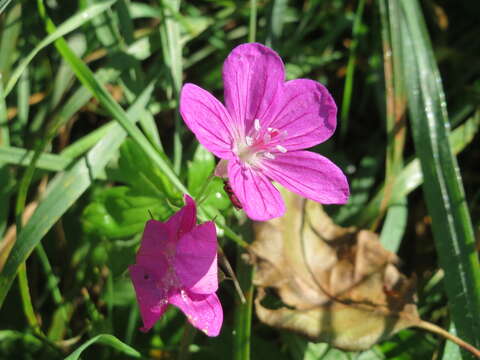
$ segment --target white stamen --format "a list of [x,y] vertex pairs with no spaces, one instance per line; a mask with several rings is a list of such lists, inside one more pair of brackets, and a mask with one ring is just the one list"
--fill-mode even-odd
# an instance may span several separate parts
[[270,127],[267,128],[268,132],[272,132],[274,129]]
[[264,152],[263,155],[267,158],[271,159],[275,159],[275,157],[272,153],[268,152]]
[[276,149],[281,152],[284,153],[288,152],[287,151],[287,149],[280,145],[276,145]]
[[254,122],[254,127],[256,131],[259,131],[261,127],[260,125],[260,121],[259,119],[255,119]]
[[249,136],[247,136],[245,137],[246,143],[249,147],[250,146],[253,144],[253,138]]

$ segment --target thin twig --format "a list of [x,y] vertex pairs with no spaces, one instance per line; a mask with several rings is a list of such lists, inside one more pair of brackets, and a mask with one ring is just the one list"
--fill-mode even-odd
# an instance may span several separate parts
[[480,358],[480,350],[475,347],[452,334],[440,327],[432,323],[425,321],[421,320],[418,324],[414,325],[417,327],[431,332],[451,341],[474,355],[478,358]]

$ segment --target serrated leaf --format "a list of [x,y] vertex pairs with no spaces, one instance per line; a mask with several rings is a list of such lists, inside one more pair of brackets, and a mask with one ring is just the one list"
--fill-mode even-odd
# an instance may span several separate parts
[[88,233],[106,237],[111,239],[128,237],[140,233],[146,222],[150,218],[149,211],[155,219],[163,220],[170,216],[173,212],[166,202],[154,197],[147,196],[139,194],[137,190],[124,186],[119,186],[103,190],[94,201],[85,208],[82,218],[83,222],[84,230]]

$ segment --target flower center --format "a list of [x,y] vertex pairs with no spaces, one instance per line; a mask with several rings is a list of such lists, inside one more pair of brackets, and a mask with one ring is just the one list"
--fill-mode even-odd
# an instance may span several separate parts
[[264,159],[275,159],[275,153],[286,153],[287,149],[278,143],[286,137],[286,131],[281,132],[277,129],[269,127],[262,129],[259,118],[254,120],[254,125],[244,139],[239,140],[237,143],[236,153],[242,162],[256,167]]

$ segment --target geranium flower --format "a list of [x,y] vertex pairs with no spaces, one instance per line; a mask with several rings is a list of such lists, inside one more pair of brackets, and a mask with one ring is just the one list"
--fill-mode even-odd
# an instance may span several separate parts
[[216,174],[228,177],[231,188],[250,218],[256,220],[266,220],[284,215],[285,209],[284,203],[279,192],[271,182],[275,181],[295,193],[323,204],[345,203],[349,195],[348,183],[342,171],[328,159],[318,154],[302,150],[324,142],[332,135],[336,127],[336,105],[328,90],[320,83],[307,79],[298,79],[285,82],[284,64],[276,52],[258,43],[248,43],[236,47],[226,59],[223,68],[225,106],[207,91],[189,82],[183,86],[180,99],[180,112],[185,122],[201,144],[221,159]]
[[223,311],[216,293],[218,288],[217,267],[217,242],[215,224],[210,221],[196,226],[196,206],[194,200],[185,194],[186,205],[166,222],[151,220],[147,222],[136,258],[136,264],[129,266],[129,270],[136,294],[144,326],[140,329],[147,332],[163,314],[169,304],[176,306],[185,314],[191,324],[209,336],[215,336],[219,334],[223,319]]

